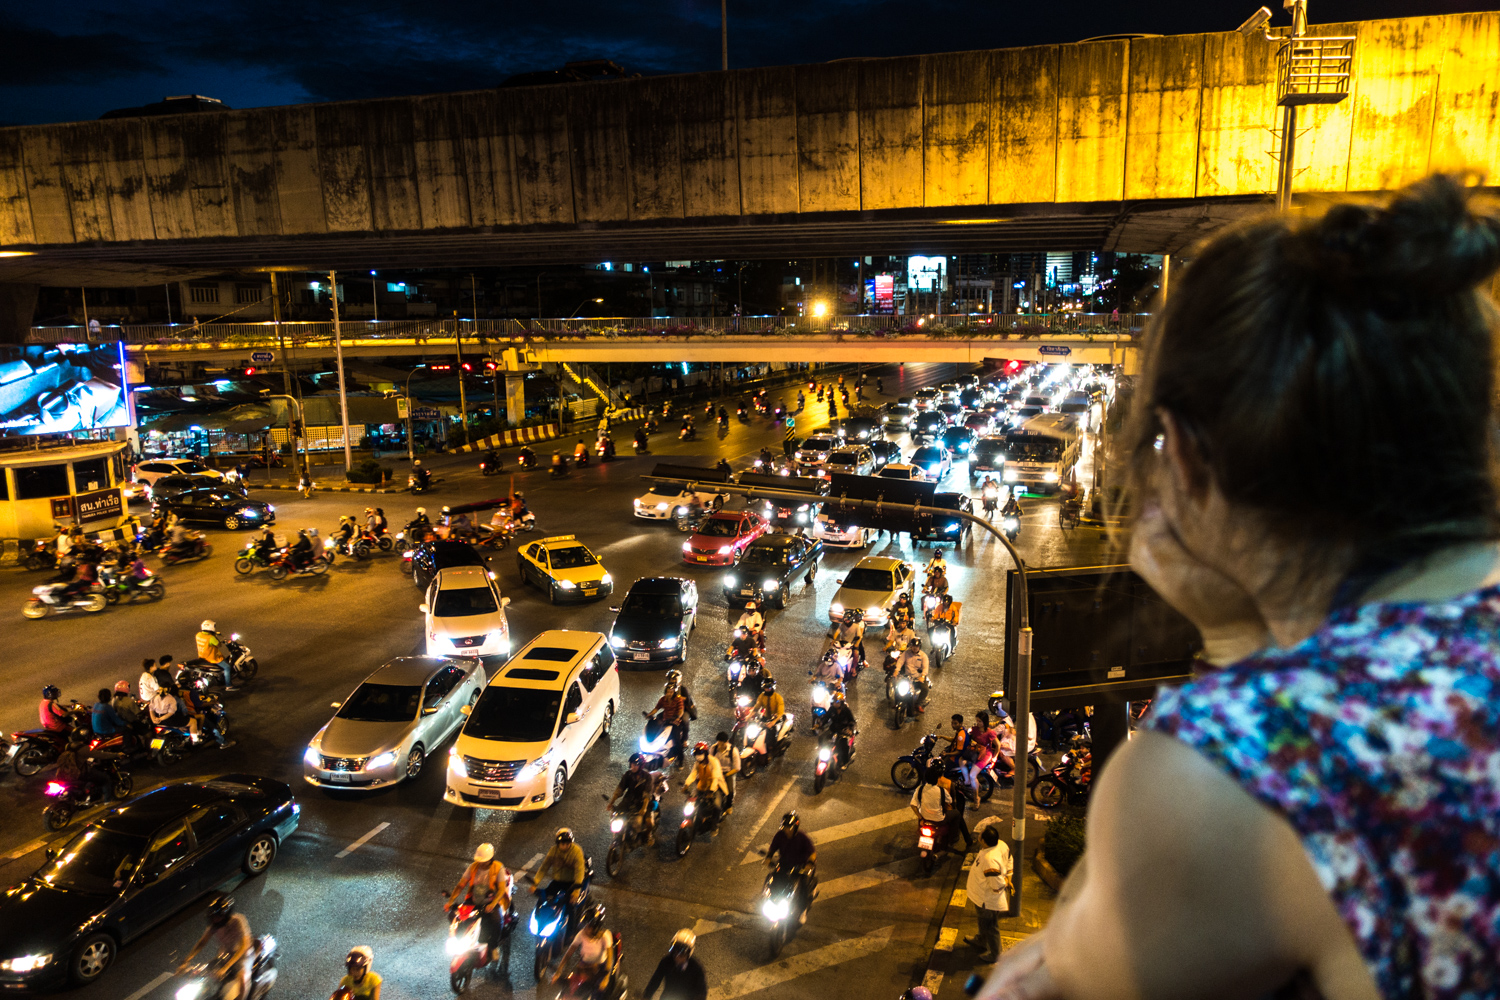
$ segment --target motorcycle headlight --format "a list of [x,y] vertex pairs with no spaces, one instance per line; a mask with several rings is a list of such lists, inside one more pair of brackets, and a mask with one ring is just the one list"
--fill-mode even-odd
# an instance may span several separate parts
[[832,753],[830,749],[826,747],[821,747],[818,752],[818,756],[819,760],[826,763],[831,759]]
[[366,770],[381,768],[393,765],[396,760],[396,754],[393,750],[376,755],[367,762]]
[[197,1000],[203,993],[205,989],[205,983],[201,980],[196,980],[180,987],[175,994],[176,1000]]
[[624,819],[616,817],[611,820],[610,828],[613,833],[618,833],[622,831],[624,827]]
[[911,685],[907,680],[903,679],[896,683],[896,692],[900,695],[905,696],[911,692]]
[[790,908],[789,901],[785,898],[780,899],[767,899],[763,905],[762,912],[771,921],[775,922],[785,918],[789,913]]
[[468,951],[471,945],[470,942],[466,936],[453,936],[448,938],[445,944],[445,950],[448,955],[455,956]]
[[747,696],[740,696],[737,700],[737,705],[742,708],[748,707],[752,704],[752,700]]
[[752,742],[760,736],[761,728],[757,723],[749,723],[745,729],[745,737],[748,742]]
[[694,800],[689,799],[684,804],[683,810],[684,816],[691,816],[694,814],[696,805]]

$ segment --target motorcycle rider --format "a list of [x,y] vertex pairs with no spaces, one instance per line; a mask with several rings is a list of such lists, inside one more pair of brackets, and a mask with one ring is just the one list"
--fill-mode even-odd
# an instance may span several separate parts
[[1014,517],[1019,520],[1023,515],[1023,511],[1016,497],[1013,493],[1007,500],[1001,511],[1001,518]]
[[298,530],[298,539],[291,549],[290,554],[291,563],[294,570],[300,571],[308,567],[315,556],[314,548],[308,530],[304,528]]
[[910,627],[915,619],[915,611],[910,592],[903,591],[898,597],[890,612],[891,625],[896,631],[900,631],[905,627]]
[[178,688],[176,696],[183,709],[201,732],[205,726],[211,726],[211,734],[221,750],[234,746],[238,742],[227,738],[222,727],[216,724],[210,724],[208,717],[208,707],[204,704],[202,696],[193,684],[187,684]]
[[773,732],[778,730],[786,714],[784,697],[778,692],[775,680],[767,670],[763,675],[762,689],[753,706],[752,713],[764,713],[765,728]]
[[993,478],[987,476],[981,485],[981,493],[983,500],[983,508],[987,514],[992,513],[995,509],[998,502],[999,487]]
[[91,728],[95,735],[106,737],[121,734],[129,738],[127,721],[114,709],[114,695],[110,689],[102,688],[98,692],[98,698],[92,709],[91,716]]
[[904,678],[914,685],[919,692],[917,709],[918,713],[925,713],[927,700],[930,693],[930,683],[928,679],[928,660],[921,648],[921,639],[914,634],[909,639],[906,648],[897,659],[892,676],[892,684]]
[[746,602],[743,613],[736,623],[736,628],[744,628],[749,635],[755,639],[757,645],[763,644],[763,634],[765,619],[761,611],[757,600],[752,598]]
[[580,931],[564,952],[551,979],[555,983],[561,978],[571,956],[577,955],[577,971],[584,974],[586,995],[597,998],[607,996],[609,984],[614,970],[614,935],[604,927],[606,912],[602,904],[594,903],[583,913]]
[[711,753],[718,760],[727,790],[727,794],[722,811],[725,816],[732,812],[736,787],[736,776],[740,771],[740,754],[733,745],[727,732],[721,731],[716,734],[715,742],[711,748]]
[[643,997],[649,1000],[660,985],[662,991],[661,1000],[707,1000],[708,988],[704,971],[701,964],[693,955],[696,937],[690,929],[683,928],[677,932],[665,956],[661,959],[647,984]]
[[416,483],[419,489],[425,490],[429,486],[431,477],[429,469],[423,466],[420,459],[416,459],[413,463],[412,473],[416,479]]
[[476,848],[473,858],[450,895],[445,908],[450,912],[463,901],[471,902],[479,911],[479,939],[485,949],[481,957],[481,965],[486,965],[493,960],[501,935],[503,918],[510,909],[512,877],[504,865],[494,859],[494,846],[489,843],[482,843]]
[[500,466],[500,458],[495,448],[491,447],[485,453],[482,458],[481,463],[482,467],[494,467],[498,469]]
[[174,686],[160,685],[157,691],[148,704],[149,718],[153,725],[172,728],[181,728],[185,725],[189,730],[192,741],[196,743],[199,738],[198,720],[189,715],[179,700]]
[[844,610],[841,620],[833,626],[831,632],[834,642],[851,646],[856,655],[855,673],[865,668],[866,660],[863,641],[865,630],[863,618],[855,608]]
[[517,459],[523,468],[534,466],[535,462],[535,452],[528,445],[524,445],[518,452]]
[[254,544],[253,558],[259,561],[268,563],[278,548],[275,534],[270,525],[262,525],[260,532]]
[[176,970],[179,975],[185,974],[198,952],[212,939],[218,950],[218,958],[209,973],[220,982],[218,1000],[243,1000],[249,996],[251,964],[247,959],[253,946],[253,940],[248,922],[244,916],[235,912],[235,903],[230,895],[219,893],[210,901],[207,914],[209,926]]
[[385,534],[389,528],[382,508],[365,508],[366,530],[377,539]]
[[339,525],[333,535],[337,548],[341,551],[348,551],[357,531],[353,515],[345,515],[340,518]]
[[155,675],[156,660],[146,657],[143,661],[143,669],[138,679],[138,685],[139,699],[143,705],[148,705],[158,692],[159,684]]
[[648,438],[644,427],[639,427],[635,433],[634,438],[634,443],[637,453],[642,453],[648,450]]
[[201,622],[200,627],[194,638],[198,658],[188,665],[199,662],[218,667],[222,674],[226,691],[231,692],[240,690],[233,683],[233,667],[213,620],[206,619]]
[[550,875],[551,879],[544,890],[548,897],[558,894],[564,895],[567,915],[568,933],[572,935],[577,923],[577,906],[582,900],[583,888],[587,875],[586,861],[581,847],[575,843],[572,829],[562,826],[556,832],[554,845],[547,853],[536,871],[530,876],[534,895],[542,894],[541,881]]
[[80,739],[70,739],[56,761],[56,775],[68,785],[81,788],[85,798],[90,797],[94,790],[109,790],[111,783],[110,775],[102,769],[94,766],[94,760],[86,753],[86,743]]
[[674,685],[685,703],[685,715],[674,731],[674,738],[677,742],[679,747],[686,747],[688,734],[688,723],[696,720],[698,715],[692,695],[685,685],[682,672],[678,669],[671,669],[666,672],[665,681]]
[[760,452],[758,457],[763,471],[769,472],[775,465],[775,460],[774,455],[768,447],[763,447]]
[[888,631],[884,649],[889,659],[887,673],[894,669],[895,659],[910,646],[911,640],[917,637],[911,622],[909,618],[903,618],[899,623],[893,614],[892,619],[892,626]]
[[706,742],[699,741],[693,749],[695,764],[692,773],[683,781],[684,792],[695,793],[689,796],[699,799],[699,808],[711,806],[716,816],[722,818],[724,805],[729,793],[720,762]]
[[[840,687],[830,690],[830,705],[825,718],[826,732],[832,737],[845,736],[847,746],[852,748],[854,736],[857,731],[857,724],[851,709],[849,708],[844,690]],[[848,762],[847,752],[839,741],[835,740],[835,746],[839,748],[840,758],[839,762],[841,767],[847,766]]]
[[[940,767],[929,766],[923,780],[913,792],[909,805],[919,823],[940,824],[950,824],[949,831],[962,823],[957,801],[951,787],[951,781],[944,777]],[[941,846],[935,842],[934,848]]]
[[579,438],[577,440],[573,454],[574,463],[581,466],[586,464],[588,460],[588,449],[585,445],[583,439]]
[[[976,752],[976,757],[971,767],[971,785],[977,789],[977,776],[984,771],[996,760],[1000,744],[1000,734],[994,729],[988,712],[983,710],[976,713],[976,723],[968,730],[968,745]],[[1010,774],[1014,773],[1013,764],[1007,763],[1010,767]],[[997,767],[1003,774],[1005,769]]]
[[716,464],[715,469],[726,474],[732,474],[732,469],[727,460],[721,458]]
[[675,744],[671,752],[681,767],[685,762],[685,738],[686,734],[687,702],[674,682],[669,679],[664,685],[662,695],[647,718],[673,728],[673,739]]
[[767,865],[774,870],[789,870],[798,876],[797,894],[800,900],[800,912],[799,923],[805,923],[811,900],[811,893],[816,880],[816,849],[810,837],[800,830],[800,818],[795,811],[784,814],[780,828],[772,840],[767,851]]
[[59,703],[60,690],[57,686],[48,684],[42,690],[42,699],[38,707],[40,724],[42,728],[51,732],[67,732],[70,728],[70,710]]
[[352,947],[345,960],[346,974],[340,980],[338,990],[345,993],[350,1000],[381,1000],[382,976],[372,971],[373,951],[369,946]]
[[957,627],[960,619],[962,603],[954,601],[949,593],[944,593],[940,596],[938,604],[932,615],[932,623],[943,622],[949,626],[951,636],[949,645],[950,649],[956,645],[957,639]]
[[656,811],[653,807],[655,803],[653,792],[654,777],[642,767],[642,755],[637,752],[630,756],[627,770],[622,776],[614,792],[608,800],[607,809],[614,812],[618,799],[619,811],[631,817],[645,830],[648,844],[655,845]]
[[189,531],[181,521],[176,521],[171,527],[168,532],[170,554],[184,556],[191,554],[194,544],[196,533]]
[[132,695],[129,680],[120,680],[114,685],[111,705],[124,722],[127,730],[138,730],[140,726],[141,706],[138,700]]

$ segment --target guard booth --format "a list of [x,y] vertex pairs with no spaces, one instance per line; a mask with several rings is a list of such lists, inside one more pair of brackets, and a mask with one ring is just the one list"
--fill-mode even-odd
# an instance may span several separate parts
[[118,527],[129,516],[122,486],[128,481],[125,458],[128,444],[122,441],[108,441],[0,452],[0,538],[32,539],[55,535],[55,525],[80,525],[85,532],[93,533]]

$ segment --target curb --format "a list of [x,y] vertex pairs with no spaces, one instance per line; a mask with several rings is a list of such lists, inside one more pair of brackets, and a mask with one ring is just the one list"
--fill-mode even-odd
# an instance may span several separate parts
[[953,884],[937,937],[920,983],[936,998],[949,968],[951,956],[960,931],[958,922],[961,918],[967,902],[966,889],[959,883],[964,880],[975,859],[975,853],[971,852],[965,855],[962,863],[955,875]]
[[451,449],[452,453],[472,452],[494,448],[515,446],[525,443],[545,441],[559,437],[561,433],[559,425],[554,424],[534,426],[505,431],[468,444],[461,445]]

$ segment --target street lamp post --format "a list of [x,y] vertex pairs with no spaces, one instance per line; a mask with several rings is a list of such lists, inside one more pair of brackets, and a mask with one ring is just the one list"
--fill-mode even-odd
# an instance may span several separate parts
[[412,430],[412,402],[409,392],[409,385],[411,377],[418,368],[427,367],[423,365],[416,365],[408,374],[404,383],[404,394],[407,404],[407,421],[408,455],[409,462],[414,461],[414,450]]
[[305,431],[305,418],[301,401],[289,394],[272,394],[265,390],[266,399],[283,399],[288,401],[296,414],[295,419],[288,417],[288,427],[293,463],[299,472],[307,470],[306,463],[299,454],[297,443],[299,437],[298,430]]

